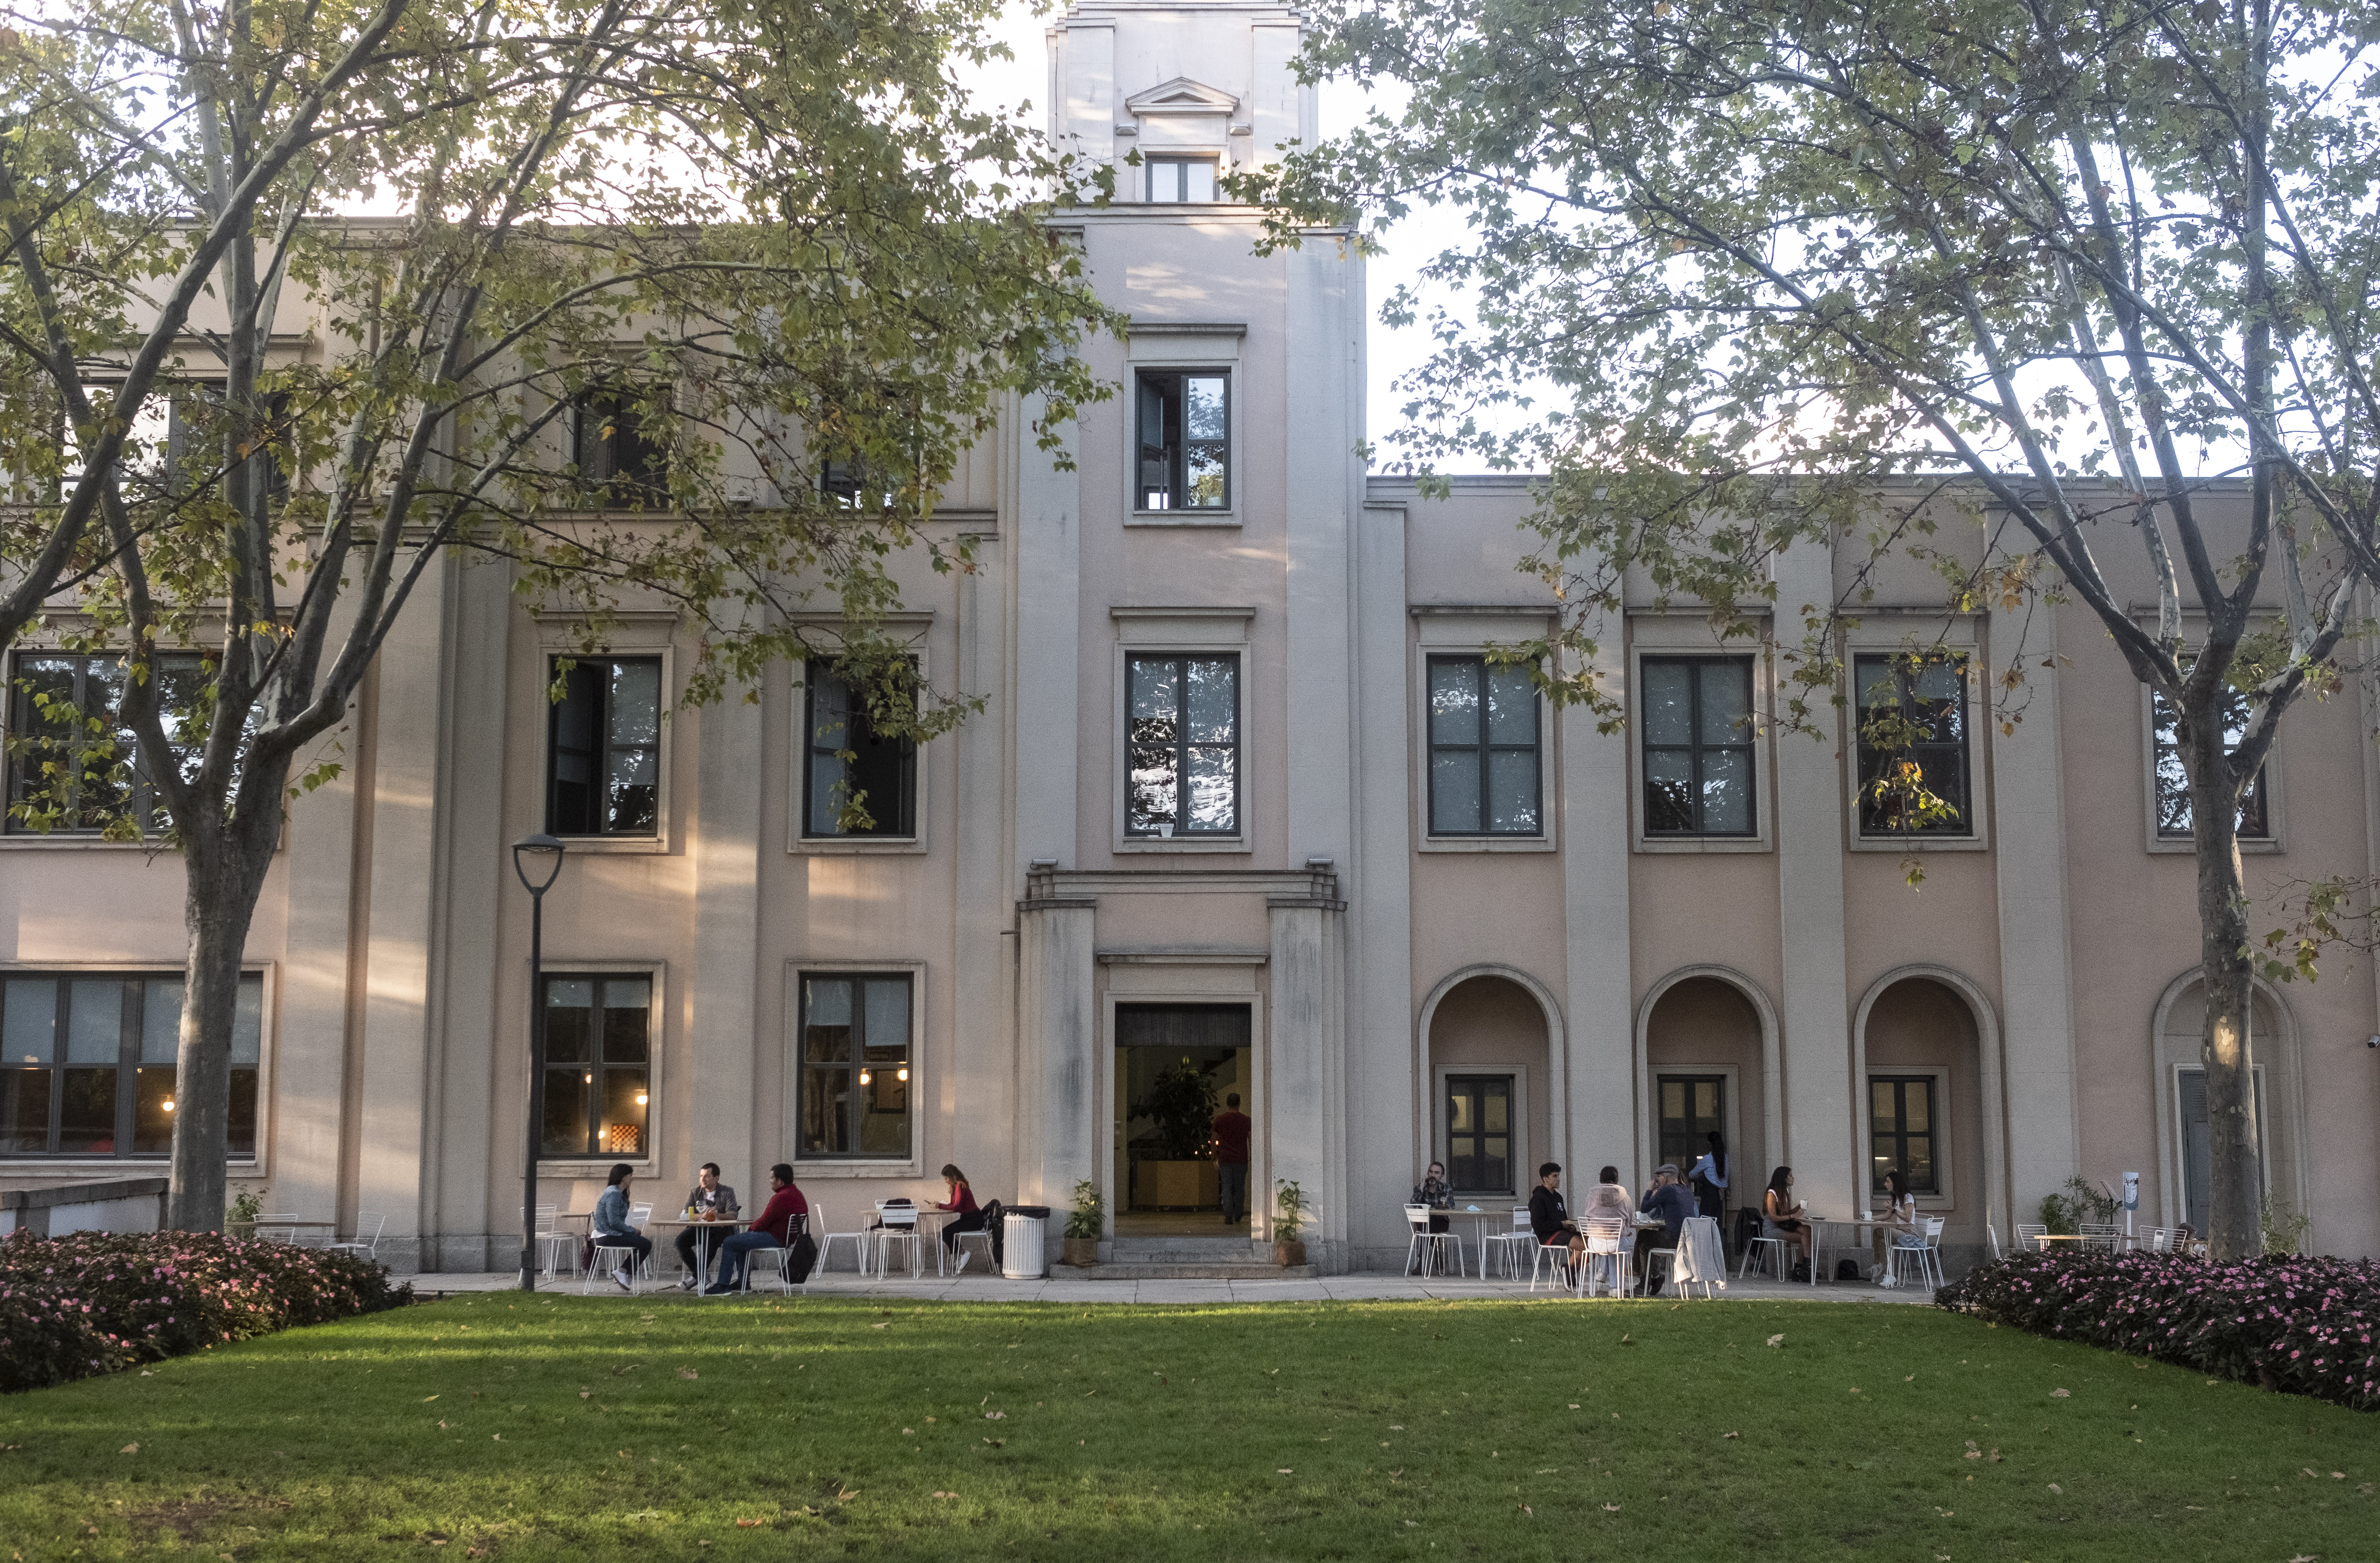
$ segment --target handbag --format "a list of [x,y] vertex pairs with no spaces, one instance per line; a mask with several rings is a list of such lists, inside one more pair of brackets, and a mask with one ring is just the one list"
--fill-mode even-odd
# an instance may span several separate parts
[[817,1263],[819,1252],[816,1242],[805,1230],[797,1235],[784,1259],[785,1270],[791,1284],[805,1284]]

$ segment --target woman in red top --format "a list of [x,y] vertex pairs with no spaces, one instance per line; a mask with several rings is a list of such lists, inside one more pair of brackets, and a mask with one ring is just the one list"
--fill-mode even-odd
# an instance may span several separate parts
[[[945,1202],[936,1202],[934,1209],[956,1213],[958,1218],[944,1225],[941,1236],[946,1250],[954,1253],[961,1232],[984,1230],[986,1223],[984,1215],[962,1170],[954,1164],[945,1164],[939,1172],[946,1181],[949,1199]],[[957,1273],[963,1273],[972,1253],[957,1255]]]

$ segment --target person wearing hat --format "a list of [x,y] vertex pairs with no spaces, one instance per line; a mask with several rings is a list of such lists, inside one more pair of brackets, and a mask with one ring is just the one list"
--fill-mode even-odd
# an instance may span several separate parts
[[1675,1250],[1679,1242],[1684,1220],[1696,1214],[1696,1204],[1674,1162],[1660,1165],[1639,1206],[1643,1214],[1658,1218],[1663,1224],[1659,1240],[1636,1243],[1634,1253],[1637,1277],[1643,1295],[1658,1295],[1658,1286],[1644,1286],[1651,1252],[1657,1248]]

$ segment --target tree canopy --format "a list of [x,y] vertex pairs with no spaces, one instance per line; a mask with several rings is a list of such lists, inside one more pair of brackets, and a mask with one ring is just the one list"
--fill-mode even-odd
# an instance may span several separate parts
[[919,704],[900,655],[871,629],[897,600],[894,557],[914,545],[941,568],[967,567],[964,550],[921,532],[965,449],[1007,416],[1045,445],[1099,387],[1072,348],[1109,322],[1067,246],[1039,221],[1048,200],[1097,200],[1100,185],[1009,115],[973,104],[953,66],[985,55],[990,0],[524,0],[100,2],[11,15],[0,50],[0,461],[12,498],[0,536],[0,646],[39,619],[51,636],[124,658],[115,708],[94,713],[25,689],[43,718],[10,742],[42,783],[15,801],[18,824],[161,834],[186,858],[191,947],[177,1084],[173,1220],[203,1228],[222,1219],[225,1067],[241,946],[287,797],[337,766],[320,752],[417,582],[452,547],[509,561],[521,594],[580,612],[590,647],[627,597],[671,600],[702,634],[686,699],[699,703],[807,648],[794,606],[828,606],[887,730],[927,735],[965,715],[962,695]]
[[[1725,615],[1774,594],[1767,561],[1798,541],[1918,556],[1941,575],[1946,610],[2007,609],[2046,596],[2088,606],[2137,676],[2174,710],[2198,852],[2218,1250],[2254,1252],[2259,1198],[2244,1012],[2251,966],[2235,838],[2238,811],[2293,702],[2334,684],[2360,581],[2380,582],[2374,528],[2380,410],[2373,382],[2377,12],[2368,4],[2254,0],[1397,0],[1326,9],[1306,67],[1407,91],[1341,140],[1299,152],[1259,194],[1279,203],[1278,238],[1314,220],[1388,222],[1437,206],[1463,226],[1385,312],[1436,333],[1434,356],[1411,377],[1394,454],[1426,474],[1458,454],[1548,472],[1532,567],[1565,590],[1554,693],[1617,721],[1624,706],[1593,656],[1629,571]],[[1858,588],[1776,627],[1790,726],[1845,699],[1838,631],[1858,610]],[[2154,611],[2137,617],[2106,562],[2127,550],[2154,583]],[[2243,525],[2213,525],[2212,494],[2223,479],[2247,491]],[[1937,535],[1946,509],[1975,521],[1955,546]],[[1468,302],[1430,306],[1441,285]]]

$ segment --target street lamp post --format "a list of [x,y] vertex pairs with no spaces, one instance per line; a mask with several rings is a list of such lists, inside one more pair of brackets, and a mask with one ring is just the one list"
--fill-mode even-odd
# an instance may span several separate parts
[[545,1012],[541,991],[541,940],[542,898],[558,876],[565,848],[562,841],[540,832],[518,840],[511,848],[516,874],[532,897],[530,1012],[526,1152],[523,1197],[523,1241],[520,1262],[521,1290],[535,1290],[536,1209],[539,1163],[541,1143],[542,1073]]

